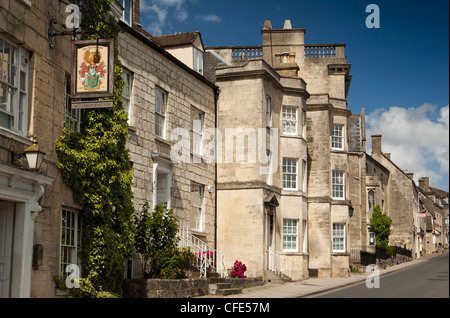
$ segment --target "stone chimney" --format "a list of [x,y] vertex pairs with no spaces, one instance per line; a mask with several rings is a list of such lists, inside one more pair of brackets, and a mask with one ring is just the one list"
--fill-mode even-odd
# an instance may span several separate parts
[[424,177],[419,179],[419,187],[424,188],[428,188],[429,186],[429,177]]
[[372,135],[372,154],[382,154],[382,143],[381,138],[382,140],[382,135]]
[[291,20],[285,20],[284,27],[284,29],[292,29],[292,27]]
[[413,180],[414,174],[414,173],[406,171],[405,170],[405,174],[412,180]]
[[263,29],[266,30],[270,30],[272,29],[272,25],[270,20],[266,20],[264,24],[264,25]]
[[390,160],[391,158],[391,153],[384,153],[384,156],[388,159]]
[[134,0],[132,6],[133,13],[132,14],[133,25],[135,25],[139,27],[142,27],[140,20],[140,1],[142,0]]

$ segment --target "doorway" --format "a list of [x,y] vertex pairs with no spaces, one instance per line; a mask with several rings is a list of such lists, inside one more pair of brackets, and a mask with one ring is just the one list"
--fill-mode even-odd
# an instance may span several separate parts
[[11,267],[11,258],[12,252],[13,234],[14,212],[14,204],[6,202],[0,202],[0,298],[10,298]]

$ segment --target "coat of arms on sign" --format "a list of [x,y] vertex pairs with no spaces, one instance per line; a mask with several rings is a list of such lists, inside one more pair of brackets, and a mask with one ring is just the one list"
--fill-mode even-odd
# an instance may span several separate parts
[[87,41],[78,41],[74,43],[73,58],[72,89],[72,98],[86,98],[109,97],[113,95],[114,79],[114,69],[113,40],[89,40]]
[[107,72],[105,63],[101,59],[102,55],[100,51],[96,50],[91,52],[90,50],[86,50],[84,54],[84,62],[79,66],[79,70],[78,72],[80,81],[84,86],[87,91],[95,91],[100,89],[102,83],[104,82],[106,73]]

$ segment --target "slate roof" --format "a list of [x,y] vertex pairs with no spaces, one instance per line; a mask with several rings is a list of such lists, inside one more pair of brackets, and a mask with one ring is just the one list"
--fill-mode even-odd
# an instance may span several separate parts
[[200,32],[198,31],[193,31],[195,32],[181,33],[168,35],[154,36],[152,37],[152,41],[161,47],[165,48],[170,47],[186,45],[193,44],[197,38],[197,37],[201,36]]

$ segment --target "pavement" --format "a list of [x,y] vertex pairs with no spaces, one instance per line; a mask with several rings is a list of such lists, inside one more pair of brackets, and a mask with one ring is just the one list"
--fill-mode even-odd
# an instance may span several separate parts
[[[366,278],[372,273],[351,273],[350,277],[344,278],[310,278],[302,281],[279,284],[273,284],[269,283],[262,286],[251,287],[243,289],[241,294],[222,296],[210,295],[199,297],[198,298],[278,298],[306,298],[315,296],[335,290],[346,287],[366,281]],[[448,254],[448,249],[443,253],[437,253],[427,254],[419,259],[393,266],[388,267],[385,269],[380,269],[380,276],[405,269],[409,267],[418,265],[421,263],[426,262],[434,258]]]

